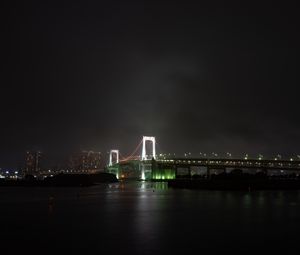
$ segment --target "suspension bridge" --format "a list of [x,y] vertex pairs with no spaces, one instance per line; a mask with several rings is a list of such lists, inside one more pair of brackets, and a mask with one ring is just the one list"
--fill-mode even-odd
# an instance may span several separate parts
[[[182,176],[189,177],[202,172],[208,179],[212,173],[227,172],[236,169],[245,170],[251,172],[257,172],[261,171],[267,174],[271,172],[275,172],[292,171],[300,174],[300,160],[283,160],[275,158],[276,159],[263,160],[262,158],[256,159],[250,159],[246,158],[242,159],[222,158],[192,158],[160,157],[157,153],[156,147],[158,146],[155,137],[149,136],[144,136],[133,151],[127,156],[123,156],[118,149],[112,149],[109,153],[109,162],[105,170],[116,175],[118,179],[129,179],[152,180],[166,180],[175,179]],[[147,154],[148,143],[151,143],[151,152]]]
[[[157,157],[156,152],[156,147],[157,145],[155,137],[143,136],[143,137],[138,144],[131,154],[127,156],[123,156],[118,149],[114,149],[110,150],[109,157],[109,162],[107,168],[108,172],[113,173],[117,176],[118,179],[138,179],[145,180],[152,179],[152,160],[156,160]],[[147,143],[150,142],[152,146],[150,155],[147,152]]]

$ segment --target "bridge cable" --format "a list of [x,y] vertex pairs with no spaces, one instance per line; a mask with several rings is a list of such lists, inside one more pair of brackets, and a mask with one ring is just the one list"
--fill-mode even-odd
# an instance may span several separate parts
[[141,140],[132,153],[128,156],[121,160],[123,162],[124,161],[128,161],[128,160],[133,158],[135,153],[136,153],[142,144],[143,140]]

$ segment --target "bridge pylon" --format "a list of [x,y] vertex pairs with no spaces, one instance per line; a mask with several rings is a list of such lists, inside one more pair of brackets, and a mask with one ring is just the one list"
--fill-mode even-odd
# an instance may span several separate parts
[[[119,162],[119,150],[110,150],[109,158],[109,162],[108,166],[112,166],[114,164],[118,164]],[[117,162],[113,163],[113,154],[114,154],[116,155],[115,159],[116,157],[116,161]]]
[[142,155],[142,160],[147,160],[146,147],[146,142],[148,141],[152,142],[152,156],[155,160],[156,158],[156,142],[155,137],[143,136],[143,140]]

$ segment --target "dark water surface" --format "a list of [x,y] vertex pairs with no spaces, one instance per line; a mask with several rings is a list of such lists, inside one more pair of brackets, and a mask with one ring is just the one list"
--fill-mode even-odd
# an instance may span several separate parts
[[178,190],[168,189],[165,183],[126,182],[122,183],[81,188],[0,188],[0,233],[1,247],[0,254],[93,254],[168,254],[172,252],[178,254],[260,254],[263,250],[264,254],[300,254],[300,191],[268,191],[246,192]]

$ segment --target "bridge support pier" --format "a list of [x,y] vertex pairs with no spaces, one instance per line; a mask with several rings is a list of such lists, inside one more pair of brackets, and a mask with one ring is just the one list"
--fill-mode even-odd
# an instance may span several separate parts
[[145,166],[143,163],[141,166],[141,180],[145,180]]
[[191,180],[192,175],[191,174],[191,166],[189,166],[188,169],[188,175]]
[[[187,169],[187,174],[188,178],[191,178],[192,177],[191,170],[191,166],[187,166],[189,167],[184,167],[184,169]],[[176,179],[181,176],[178,174],[178,166],[174,166],[175,172],[175,177]],[[185,175],[186,177],[186,174]]]
[[207,179],[210,179],[211,175],[210,177],[210,169],[211,171],[210,167],[207,167]]

